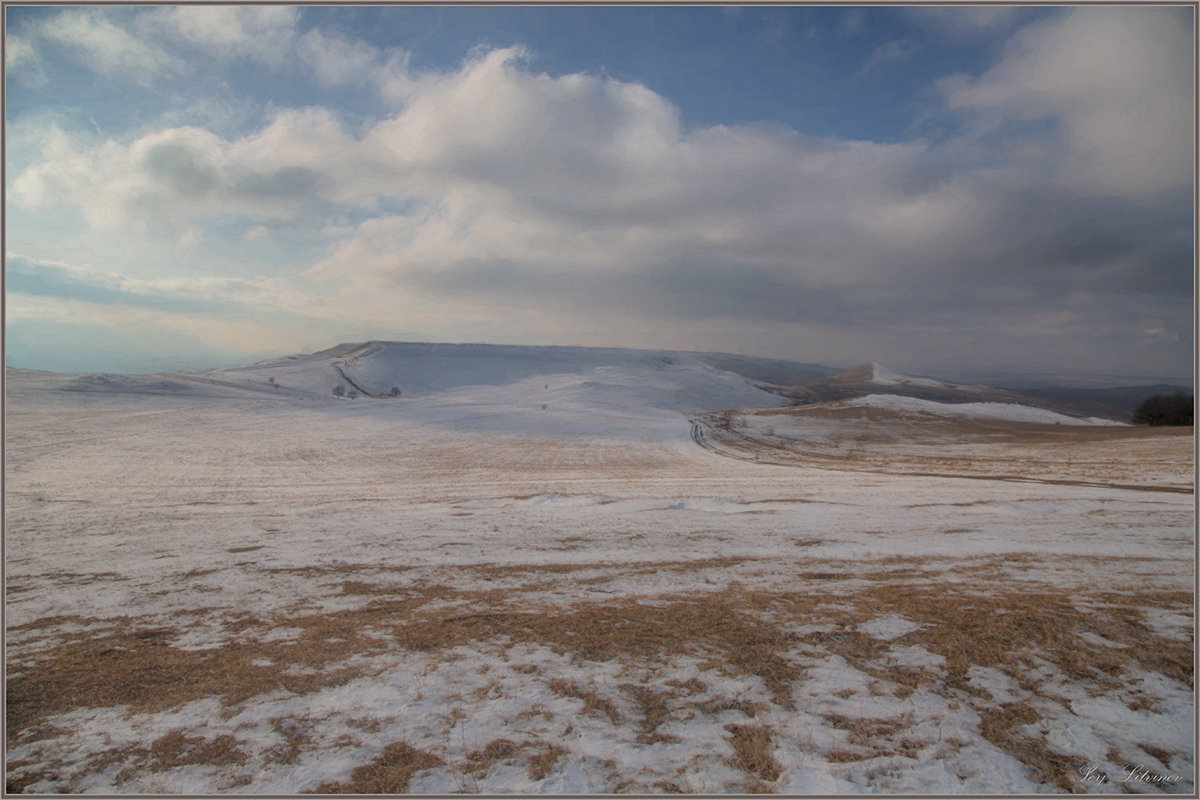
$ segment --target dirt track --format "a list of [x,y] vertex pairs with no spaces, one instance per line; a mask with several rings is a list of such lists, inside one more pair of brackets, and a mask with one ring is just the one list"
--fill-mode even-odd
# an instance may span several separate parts
[[[700,416],[692,421],[692,441],[714,453],[757,463],[918,476],[1013,481],[1190,494],[1195,490],[1191,467],[1192,429],[1069,426],[950,420],[923,420],[872,410],[807,408],[802,410],[728,411]],[[775,419],[798,421],[798,426],[777,429],[763,422]],[[803,423],[826,423],[813,429],[821,436],[807,437]]]

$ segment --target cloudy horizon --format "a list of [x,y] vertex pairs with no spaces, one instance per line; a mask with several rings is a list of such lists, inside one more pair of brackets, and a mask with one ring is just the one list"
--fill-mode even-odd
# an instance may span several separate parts
[[910,372],[1004,369],[1185,376],[1193,365],[1194,23],[1191,7],[288,7],[284,6],[15,8],[6,7],[7,172],[6,357],[12,366],[70,371],[144,371],[218,366],[370,339],[721,351],[836,365],[876,361]]

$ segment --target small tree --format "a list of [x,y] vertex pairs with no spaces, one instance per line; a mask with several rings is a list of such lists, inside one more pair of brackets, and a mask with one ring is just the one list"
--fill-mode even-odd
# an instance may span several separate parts
[[343,386],[339,384],[340,385],[335,386],[332,392],[334,396],[340,398],[345,396],[345,390]]
[[397,387],[393,386],[390,391],[390,395],[393,397],[401,397],[401,390]]
[[354,399],[358,397],[358,392],[354,390],[352,390],[348,393],[347,397],[350,399]]
[[1133,414],[1131,420],[1134,424],[1158,426],[1193,426],[1193,396],[1180,391],[1170,395],[1160,394],[1148,397],[1139,404]]

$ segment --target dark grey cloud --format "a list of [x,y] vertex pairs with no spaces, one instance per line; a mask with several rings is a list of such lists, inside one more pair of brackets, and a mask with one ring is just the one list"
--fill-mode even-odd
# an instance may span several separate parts
[[141,165],[148,176],[169,190],[190,197],[199,197],[210,193],[217,189],[221,182],[220,173],[217,167],[201,153],[182,142],[164,142],[153,146],[142,156]]

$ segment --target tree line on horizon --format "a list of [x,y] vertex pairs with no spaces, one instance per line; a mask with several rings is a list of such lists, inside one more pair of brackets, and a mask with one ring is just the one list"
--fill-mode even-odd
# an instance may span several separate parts
[[1194,396],[1181,391],[1173,394],[1158,394],[1148,397],[1137,406],[1131,418],[1131,422],[1136,425],[1161,426],[1192,426],[1194,417]]

